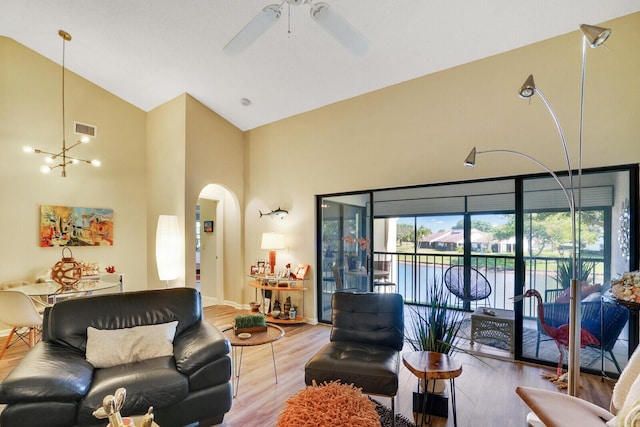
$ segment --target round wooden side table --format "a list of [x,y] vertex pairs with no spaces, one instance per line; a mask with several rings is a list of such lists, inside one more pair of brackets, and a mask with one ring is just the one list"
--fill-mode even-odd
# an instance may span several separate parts
[[[263,332],[255,332],[247,339],[243,339],[234,333],[233,326],[227,327],[221,330],[232,346],[232,356],[235,380],[233,397],[236,397],[238,392],[243,351],[244,347],[257,346],[267,344],[271,344],[272,359],[276,384],[278,383],[277,377],[276,364],[273,343],[281,338],[285,335],[285,331],[278,325],[267,323],[267,331]],[[237,356],[237,347],[240,347],[240,357]]]
[[[450,356],[441,353],[426,351],[409,352],[402,355],[403,363],[413,375],[425,380],[425,388],[428,380],[450,380],[451,400],[454,422],[454,426],[457,426],[456,396],[455,393],[455,378],[462,374],[462,365]],[[423,402],[421,425],[422,427],[427,410],[427,398],[425,389],[425,398]],[[429,413],[428,425],[431,419],[431,413]]]

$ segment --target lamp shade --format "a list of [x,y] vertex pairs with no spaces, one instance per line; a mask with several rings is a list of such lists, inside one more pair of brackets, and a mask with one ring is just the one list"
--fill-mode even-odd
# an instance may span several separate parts
[[594,48],[599,46],[605,42],[611,33],[611,29],[585,24],[581,24],[580,28],[589,43],[590,47]]
[[180,242],[179,239],[179,228],[177,216],[171,215],[160,215],[158,221],[156,233],[156,258],[158,273],[160,280],[174,280],[178,277],[179,271]]
[[267,232],[262,234],[261,248],[265,250],[269,250],[269,257],[270,273],[273,274],[275,273],[276,256],[276,250],[280,249],[284,249],[284,236],[279,233]]
[[523,84],[519,90],[519,96],[522,98],[529,98],[533,96],[536,92],[536,88],[534,80],[533,75],[529,75],[527,79]]
[[261,249],[268,250],[277,250],[285,248],[284,243],[284,236],[279,233],[267,232],[262,234]]
[[464,165],[468,167],[474,167],[476,162],[476,147],[473,147],[473,148],[469,154],[466,158],[464,162]]

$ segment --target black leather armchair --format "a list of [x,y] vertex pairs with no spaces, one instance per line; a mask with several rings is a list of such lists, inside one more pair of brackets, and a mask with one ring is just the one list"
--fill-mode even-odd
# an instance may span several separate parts
[[332,328],[330,336],[330,342],[308,361],[305,367],[305,383],[310,386],[314,380],[318,384],[337,380],[346,384],[353,384],[367,394],[387,396],[391,398],[391,408],[393,414],[398,386],[398,374],[400,363],[399,353],[404,344],[404,327],[403,300],[400,294],[364,293],[355,293],[335,292],[332,298]]
[[[142,415],[153,405],[157,423],[163,427],[177,427],[199,422],[209,425],[221,422],[232,403],[230,345],[218,329],[203,319],[200,293],[190,288],[171,289],[96,296],[62,301],[46,311],[43,326],[43,340],[29,352],[0,385],[0,403],[8,404],[0,415],[0,425],[4,427],[25,426],[38,427],[105,426],[105,421],[94,418],[91,412],[102,406],[103,397],[114,392],[119,387],[125,387],[127,394],[122,415]],[[173,356],[158,357],[106,368],[95,368],[86,360],[87,326],[99,329],[118,329],[177,321],[178,323],[173,344]]]

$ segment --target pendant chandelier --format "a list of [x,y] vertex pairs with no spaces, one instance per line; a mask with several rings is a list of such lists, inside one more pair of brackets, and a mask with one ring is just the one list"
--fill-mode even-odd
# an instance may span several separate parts
[[84,134],[77,142],[67,147],[65,133],[65,44],[72,39],[71,35],[63,30],[59,30],[58,34],[62,39],[62,113],[62,147],[59,152],[54,153],[26,146],[23,149],[24,152],[29,153],[43,154],[47,156],[45,159],[45,165],[40,166],[40,171],[45,174],[50,173],[53,169],[61,167],[61,177],[66,177],[66,171],[67,165],[73,164],[84,163],[97,167],[101,165],[100,161],[96,159],[92,160],[86,160],[68,155],[69,151],[78,146],[87,143],[91,140],[90,135],[95,137],[95,127],[90,125],[81,124],[76,122],[75,127],[76,133]]

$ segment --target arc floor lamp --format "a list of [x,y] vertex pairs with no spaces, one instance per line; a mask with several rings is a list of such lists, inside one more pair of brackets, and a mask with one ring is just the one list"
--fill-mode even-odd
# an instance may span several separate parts
[[578,152],[579,150],[577,193],[573,180],[574,175],[563,130],[557,117],[546,97],[535,84],[533,75],[529,76],[519,91],[519,96],[526,99],[538,94],[551,114],[559,134],[566,160],[569,186],[565,186],[555,173],[541,162],[526,154],[518,151],[502,149],[479,151],[474,147],[465,160],[464,165],[470,167],[475,166],[476,155],[495,153],[503,153],[521,156],[537,164],[552,176],[563,192],[567,200],[571,217],[572,251],[572,277],[570,287],[569,347],[568,366],[568,395],[576,396],[579,389],[580,361],[580,322],[581,318],[580,307],[580,285],[578,277],[580,235],[581,205],[582,149],[585,73],[587,47],[595,48],[603,44],[611,34],[611,29],[583,24],[579,26],[583,34],[582,70],[581,77]]

